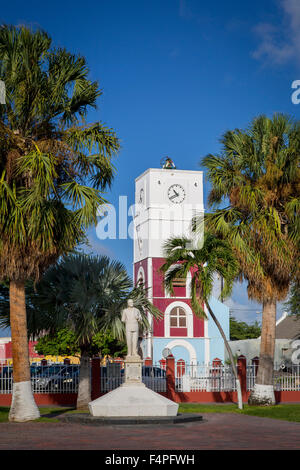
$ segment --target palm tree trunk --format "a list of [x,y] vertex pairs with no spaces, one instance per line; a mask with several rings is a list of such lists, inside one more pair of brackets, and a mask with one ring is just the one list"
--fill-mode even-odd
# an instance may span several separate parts
[[220,323],[214,314],[208,302],[206,300],[206,305],[209,312],[219,331],[224,341],[225,346],[231,363],[232,368],[235,378],[237,390],[238,400],[238,407],[239,409],[243,409],[243,405],[241,387],[240,381],[237,373],[236,366],[235,364],[233,355],[225,334]]
[[11,406],[9,416],[10,421],[22,422],[36,419],[40,417],[39,410],[34,400],[31,385],[29,357],[29,352],[27,330],[25,295],[25,285],[23,281],[10,281],[10,320],[12,343],[13,375],[13,393]]
[[259,365],[255,385],[253,390],[249,398],[248,403],[252,405],[275,405],[274,384],[273,380],[274,366],[275,338],[276,324],[276,302],[271,300],[263,302],[262,324]]
[[88,403],[91,402],[91,374],[90,359],[88,353],[84,350],[81,351],[80,366],[79,379],[78,392],[76,408],[80,410],[88,410]]

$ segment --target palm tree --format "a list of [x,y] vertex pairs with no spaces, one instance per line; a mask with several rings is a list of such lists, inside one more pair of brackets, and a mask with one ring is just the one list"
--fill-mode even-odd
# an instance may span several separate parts
[[224,282],[222,291],[219,297],[224,298],[229,295],[232,289],[233,282],[239,271],[239,267],[230,247],[227,242],[219,239],[211,234],[207,233],[204,238],[204,242],[202,248],[198,248],[187,238],[170,238],[164,245],[164,256],[166,260],[161,269],[165,276],[164,280],[166,288],[171,294],[174,294],[173,285],[174,279],[187,277],[188,273],[191,273],[191,304],[194,312],[198,317],[207,318],[205,306],[216,325],[223,339],[229,357],[236,382],[238,397],[238,405],[241,410],[243,406],[242,401],[241,388],[233,355],[225,334],[219,321],[210,306],[210,299],[212,292],[215,276],[218,275],[222,277]]
[[[93,337],[100,332],[110,332],[116,339],[125,340],[125,331],[120,314],[122,309],[126,306],[128,298],[133,298],[135,306],[141,311],[143,329],[149,329],[146,311],[151,312],[156,319],[160,312],[148,301],[146,290],[141,287],[132,289],[132,281],[122,263],[115,261],[111,261],[107,256],[97,256],[82,254],[73,254],[62,258],[57,264],[49,268],[34,289],[29,289],[27,293],[28,315],[28,329],[31,334],[39,335],[47,333],[50,337],[58,331],[64,328],[71,329],[74,333],[76,343],[80,352],[80,366],[79,385],[77,401],[77,409],[86,409],[91,399],[90,372],[90,358],[93,353]],[[1,323],[7,326],[9,318],[3,314]]]
[[[300,122],[293,122],[289,117],[278,114],[271,119],[262,115],[254,120],[245,132],[238,129],[226,132],[222,139],[223,148],[221,155],[208,155],[201,161],[208,171],[208,177],[212,185],[209,200],[212,207],[217,208],[213,213],[205,215],[206,227],[219,236],[229,241],[239,262],[243,278],[247,281],[249,298],[261,302],[263,307],[260,360],[255,387],[249,398],[249,403],[266,405],[275,403],[273,379],[275,341],[276,303],[286,297],[291,282],[300,278],[299,247],[300,223],[300,169],[299,165],[300,151]],[[222,208],[218,207],[229,202],[229,206]]]
[[39,417],[39,411],[34,401],[31,389],[26,322],[25,293],[25,282],[30,279],[37,281],[45,270],[60,257],[84,241],[86,228],[96,222],[97,208],[105,202],[102,196],[103,190],[112,183],[113,175],[112,158],[119,148],[119,142],[114,131],[97,122],[89,125],[84,120],[89,107],[96,108],[96,100],[102,94],[97,82],[89,81],[86,60],[63,49],[51,49],[51,39],[45,32],[38,30],[34,32],[26,27],[5,26],[0,26],[0,77],[6,85],[6,104],[0,108],[0,280],[8,282],[10,291],[10,314],[14,383],[12,403],[9,416],[10,421],[28,421]]

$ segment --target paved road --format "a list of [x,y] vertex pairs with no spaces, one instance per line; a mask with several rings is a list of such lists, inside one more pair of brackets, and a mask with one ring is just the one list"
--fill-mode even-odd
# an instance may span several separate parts
[[157,426],[150,425],[128,426],[94,426],[77,424],[57,423],[0,423],[0,430],[1,435],[0,444],[0,450],[19,450],[23,449],[34,450],[101,450],[153,450],[166,449],[170,450],[211,449],[225,450],[234,449],[300,449],[300,423],[294,423],[278,420],[233,414],[203,414],[204,422]]

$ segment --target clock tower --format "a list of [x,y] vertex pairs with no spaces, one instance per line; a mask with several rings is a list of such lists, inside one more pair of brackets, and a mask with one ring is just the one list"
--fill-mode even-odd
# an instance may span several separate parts
[[[191,276],[187,276],[186,280],[179,279],[174,281],[174,296],[170,296],[164,289],[163,280],[160,268],[164,262],[163,253],[163,243],[172,236],[189,236],[192,216],[204,214],[203,193],[203,173],[199,171],[180,170],[173,168],[152,169],[152,167],[136,178],[135,183],[134,251],[134,280],[136,285],[141,281],[148,290],[149,299],[165,316],[160,320],[154,322],[149,314],[151,332],[143,339],[142,348],[144,357],[151,357],[156,364],[162,358],[164,349],[171,350],[176,359],[182,359],[191,365],[200,362],[208,362],[218,355],[221,360],[224,356],[224,349],[221,337],[217,351],[211,349],[213,339],[209,333],[209,320],[200,319],[194,315],[191,307],[190,296],[190,287]],[[227,319],[229,324],[229,316],[227,311]]]

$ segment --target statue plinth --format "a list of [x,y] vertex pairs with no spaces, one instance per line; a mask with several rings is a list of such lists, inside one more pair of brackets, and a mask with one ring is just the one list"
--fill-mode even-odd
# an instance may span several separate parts
[[91,415],[95,417],[159,417],[176,416],[178,412],[178,404],[155,392],[147,387],[142,381],[142,366],[143,362],[140,357],[131,355],[125,358],[125,382],[117,388],[89,403],[89,410]]
[[143,361],[141,359],[139,355],[135,356],[130,355],[132,356],[126,356],[124,363],[125,363],[125,381],[124,385],[135,385],[139,384],[144,385],[142,382],[142,365]]

